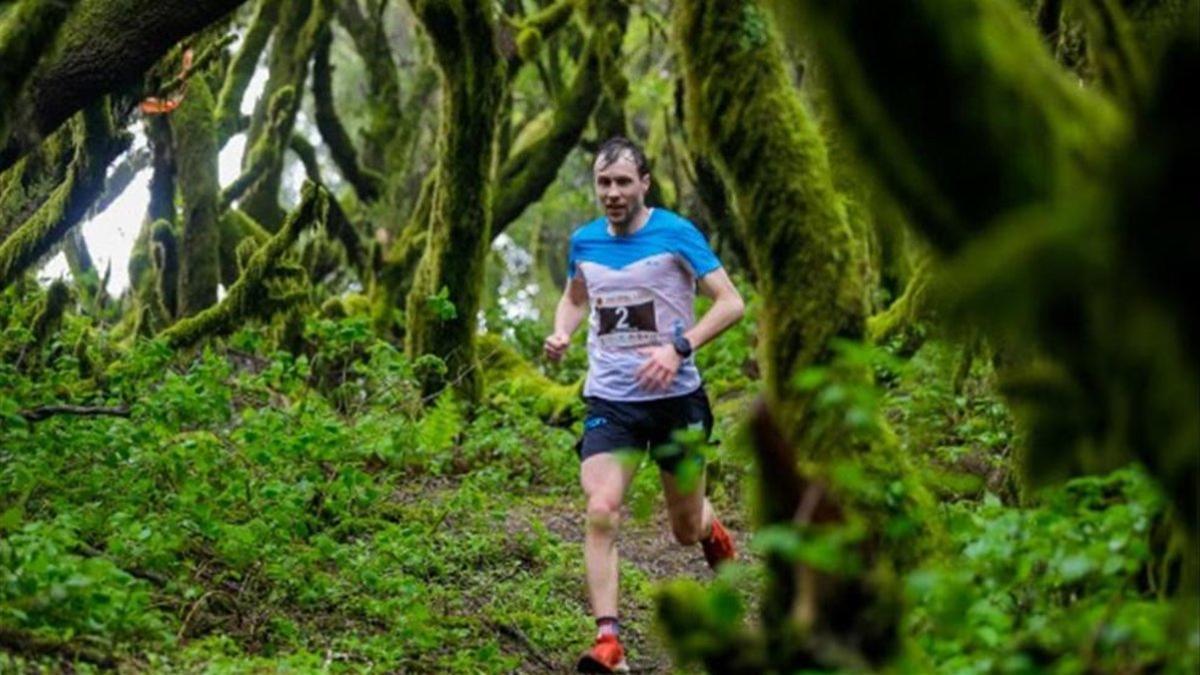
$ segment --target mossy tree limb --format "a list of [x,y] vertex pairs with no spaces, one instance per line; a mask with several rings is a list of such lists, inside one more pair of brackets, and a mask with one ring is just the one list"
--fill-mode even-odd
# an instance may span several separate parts
[[240,48],[228,65],[217,99],[215,114],[219,145],[224,145],[225,141],[237,132],[240,122],[240,108],[245,91],[253,77],[258,62],[278,19],[278,12],[281,0],[258,0],[255,11]]
[[220,234],[220,247],[219,258],[221,283],[228,288],[236,281],[241,271],[237,263],[236,249],[245,241],[251,241],[256,249],[270,238],[270,234],[255,221],[239,209],[229,208],[222,213],[219,220]]
[[0,140],[0,170],[5,169],[39,145],[41,141],[74,114],[104,95],[137,82],[147,70],[183,38],[213,23],[241,4],[245,0],[79,0],[75,10],[66,18],[48,55],[40,61],[31,74],[27,85],[13,103],[9,136]]
[[[494,161],[496,125],[504,83],[504,66],[495,44],[491,4],[444,0],[411,0],[411,6],[430,38],[442,79],[441,118],[438,134],[436,185],[430,212],[428,241],[407,299],[406,349],[410,355],[432,354],[444,360],[449,369],[448,378],[468,400],[476,400],[481,390],[474,344],[486,254],[491,240],[492,194],[490,177]],[[453,317],[427,301],[447,287],[449,302],[454,305]],[[427,383],[427,387],[440,388],[440,383]]]
[[[589,13],[589,18],[597,21],[580,57],[580,62],[571,85],[554,107],[549,127],[505,161],[498,174],[493,215],[493,237],[499,234],[531,203],[539,199],[558,174],[558,170],[581,136],[597,104],[601,90],[596,84],[613,44],[620,45],[624,24],[620,10],[604,11],[597,9]],[[622,5],[614,0],[598,0],[594,5]]]
[[[263,97],[256,108],[247,137],[247,144],[251,149],[242,160],[245,174],[253,170],[257,175],[244,192],[239,203],[240,208],[269,230],[274,231],[285,215],[278,202],[285,151],[292,133],[308,72],[309,62],[316,47],[319,34],[326,28],[330,0],[283,0],[279,10],[281,20],[277,27],[268,60],[268,78]],[[280,98],[286,90],[292,91],[290,96]]]
[[24,85],[60,28],[65,17],[75,4],[75,0],[23,0],[4,17],[0,27],[0,147],[4,146],[8,133],[9,116]]
[[315,106],[316,124],[335,164],[344,178],[354,189],[360,199],[369,202],[374,201],[380,197],[382,190],[382,180],[379,175],[361,165],[356,147],[337,114],[333,98],[332,69],[330,54],[333,37],[333,32],[326,27],[318,38],[314,55],[312,88]]
[[[740,221],[747,229],[743,236],[765,300],[763,345],[764,377],[773,403],[794,400],[790,380],[799,369],[826,356],[831,338],[862,336],[865,311],[860,252],[853,239],[839,195],[835,192],[824,143],[811,116],[791,87],[779,49],[770,35],[764,11],[745,1],[719,7],[710,2],[683,2],[674,16],[686,81],[684,92],[689,138],[712,161],[728,186]],[[796,409],[783,422],[788,433],[797,435],[802,409]]]
[[407,117],[413,113],[401,108],[402,102],[399,75],[385,29],[386,25],[383,14],[388,4],[385,0],[367,0],[367,15],[363,13],[359,0],[343,0],[336,5],[336,14],[339,22],[346,28],[365,67],[368,119],[366,127],[362,131],[362,164],[365,169],[378,172],[385,172],[391,163],[386,151]]
[[77,121],[75,154],[65,180],[30,218],[0,244],[0,289],[5,288],[16,280],[26,269],[52,250],[65,234],[81,220],[102,189],[108,165],[127,149],[131,139],[127,135],[114,132],[106,105],[102,102],[86,109]]
[[0,243],[11,234],[45,203],[54,190],[65,178],[75,154],[74,139],[74,128],[64,128],[53,134],[35,151],[28,154],[8,170],[0,174]]
[[153,262],[154,276],[153,292],[144,294],[143,303],[153,306],[156,301],[159,305],[153,309],[156,319],[162,323],[168,323],[179,315],[180,262],[179,241],[172,223],[166,220],[156,220],[150,229],[150,244]]
[[289,86],[274,92],[268,104],[267,118],[265,127],[243,158],[243,172],[221,191],[220,200],[220,208],[224,210],[237,200],[241,198],[256,184],[265,180],[273,169],[282,162],[282,155],[284,148],[282,142],[284,131],[290,131],[295,112],[296,90]]
[[573,15],[576,7],[580,3],[575,0],[557,0],[520,19],[516,24],[518,31],[517,43],[519,56],[526,61],[531,60],[545,39],[567,24]]
[[229,333],[247,317],[263,317],[285,308],[286,303],[279,303],[268,297],[266,283],[276,271],[281,258],[291,247],[304,229],[323,223],[327,217],[330,197],[324,188],[307,182],[302,189],[301,203],[285,220],[278,231],[250,257],[240,277],[230,288],[222,301],[189,318],[179,321],[159,335],[173,348],[181,348],[192,345],[206,336]]
[[309,180],[318,184],[323,184],[319,162],[317,156],[316,149],[304,136],[297,132],[292,134],[288,146],[303,166]]

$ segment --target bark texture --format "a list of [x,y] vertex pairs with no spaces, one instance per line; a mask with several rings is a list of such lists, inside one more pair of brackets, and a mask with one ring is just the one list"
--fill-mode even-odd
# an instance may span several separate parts
[[244,0],[80,0],[59,31],[48,55],[39,62],[22,93],[14,103],[8,137],[0,136],[0,172],[33,149],[72,115],[103,95],[132,85],[173,46],[183,38],[215,22],[241,4]]
[[75,130],[75,152],[65,179],[34,214],[0,244],[0,290],[11,284],[28,268],[53,249],[62,239],[84,216],[102,189],[108,165],[129,146],[129,135],[115,132],[106,106],[102,102],[88,108],[80,117]]
[[[407,299],[406,349],[411,356],[431,354],[444,360],[448,368],[446,382],[426,382],[427,388],[439,388],[450,382],[470,401],[480,395],[481,380],[476,361],[475,338],[484,264],[491,237],[492,187],[490,177],[494,159],[497,115],[503,91],[504,65],[495,46],[491,5],[455,0],[412,0],[412,7],[430,37],[441,74],[442,109],[438,137],[436,183],[430,209],[428,240]],[[453,306],[453,311],[429,300],[447,288],[446,298]]]

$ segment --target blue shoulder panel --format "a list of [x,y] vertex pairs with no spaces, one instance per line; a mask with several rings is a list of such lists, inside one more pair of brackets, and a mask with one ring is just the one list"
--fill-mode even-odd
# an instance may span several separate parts
[[573,278],[580,262],[592,262],[614,269],[620,269],[645,258],[666,253],[676,254],[690,267],[694,275],[699,278],[720,267],[721,263],[712,251],[701,232],[688,220],[665,209],[655,207],[650,219],[642,229],[632,235],[623,237],[613,236],[608,233],[606,220],[602,217],[587,223],[573,233],[570,243],[568,265],[568,278]]

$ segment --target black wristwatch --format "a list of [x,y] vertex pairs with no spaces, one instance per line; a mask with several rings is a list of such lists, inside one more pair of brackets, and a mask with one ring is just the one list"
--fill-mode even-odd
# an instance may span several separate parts
[[674,336],[673,343],[672,343],[675,351],[684,359],[688,358],[693,353],[693,348],[689,340],[683,335]]

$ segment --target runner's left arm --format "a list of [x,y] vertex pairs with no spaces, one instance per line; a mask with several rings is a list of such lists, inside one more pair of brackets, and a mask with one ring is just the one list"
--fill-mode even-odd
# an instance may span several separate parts
[[715,338],[744,316],[744,301],[723,267],[719,267],[700,278],[697,283],[701,292],[715,301],[708,310],[684,335],[695,350]]
[[[744,301],[723,268],[719,267],[699,278],[700,291],[713,298],[715,302],[693,327],[684,333],[694,351],[714,338],[742,317],[744,313]],[[667,390],[673,380],[683,360],[670,343],[641,349],[639,353],[648,357],[639,368],[635,376],[643,388],[653,391]]]

